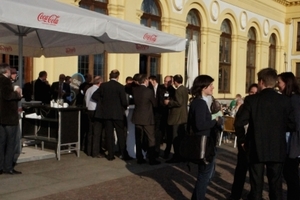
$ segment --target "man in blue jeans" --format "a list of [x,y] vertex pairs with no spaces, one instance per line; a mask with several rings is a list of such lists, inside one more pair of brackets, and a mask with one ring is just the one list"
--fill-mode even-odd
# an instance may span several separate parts
[[21,174],[21,172],[15,170],[13,164],[15,152],[16,143],[16,139],[18,131],[19,118],[18,111],[18,102],[21,98],[21,90],[19,87],[15,89],[13,88],[12,83],[10,79],[11,74],[9,64],[0,64],[0,111],[1,109],[0,116],[0,174],[5,173],[13,175],[14,174]]

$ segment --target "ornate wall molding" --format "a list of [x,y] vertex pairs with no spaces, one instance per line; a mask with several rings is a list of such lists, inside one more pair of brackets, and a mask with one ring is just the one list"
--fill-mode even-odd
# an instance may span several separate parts
[[292,1],[292,2],[285,0],[274,0],[274,1],[279,3],[285,6],[299,6],[300,5],[300,1]]

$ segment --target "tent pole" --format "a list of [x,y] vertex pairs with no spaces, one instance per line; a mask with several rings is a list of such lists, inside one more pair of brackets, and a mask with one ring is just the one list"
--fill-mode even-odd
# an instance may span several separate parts
[[18,44],[19,46],[18,51],[19,49],[18,56],[18,65],[19,81],[20,87],[23,88],[23,35],[21,34],[19,34],[19,44]]

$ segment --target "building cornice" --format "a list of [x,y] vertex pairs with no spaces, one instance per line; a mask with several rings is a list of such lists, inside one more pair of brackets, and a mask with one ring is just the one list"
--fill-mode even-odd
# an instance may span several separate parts
[[300,1],[295,1],[281,0],[273,0],[276,2],[288,7],[289,6],[299,6],[300,5]]

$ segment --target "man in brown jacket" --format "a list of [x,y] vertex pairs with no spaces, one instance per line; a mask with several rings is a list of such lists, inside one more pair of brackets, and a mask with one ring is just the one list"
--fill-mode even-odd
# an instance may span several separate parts
[[188,110],[187,111],[188,99],[188,89],[182,85],[183,79],[184,78],[180,75],[175,75],[173,78],[174,85],[176,89],[174,98],[172,99],[168,99],[164,100],[164,102],[168,107],[170,109],[168,117],[167,143],[166,148],[164,154],[164,158],[168,158],[173,143],[174,154],[173,157],[169,160],[165,161],[168,163],[176,163],[181,161],[181,158],[179,154],[179,150],[180,142],[185,133],[187,120]]

